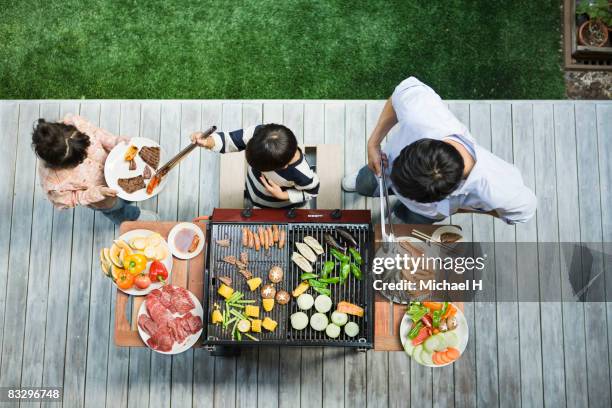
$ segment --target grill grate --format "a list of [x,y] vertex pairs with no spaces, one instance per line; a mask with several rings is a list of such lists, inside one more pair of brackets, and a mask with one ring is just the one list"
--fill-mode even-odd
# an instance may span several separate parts
[[[366,261],[370,259],[368,246],[369,230],[368,225],[334,224],[315,225],[311,224],[291,224],[289,230],[289,243],[292,251],[295,250],[295,242],[303,242],[303,237],[309,235],[314,237],[323,245],[325,252],[317,258],[317,262],[313,267],[315,273],[319,274],[324,263],[329,260],[336,261],[329,253],[329,248],[324,242],[324,234],[328,232],[332,233],[336,227],[341,227],[351,232],[359,242],[359,249],[365,262],[361,268],[364,279],[360,281],[351,274],[344,284],[332,284],[328,286],[332,291],[331,299],[334,303],[332,309],[334,311],[338,302],[343,300],[362,306],[366,315],[362,318],[354,316],[349,316],[349,321],[353,321],[360,326],[359,336],[352,338],[345,335],[343,330],[337,339],[329,338],[324,332],[317,332],[308,325],[304,330],[293,330],[289,323],[287,339],[305,344],[312,341],[316,341],[337,345],[344,343],[358,342],[363,343],[367,342],[369,301],[367,288],[372,286],[366,279],[368,275],[365,270]],[[299,276],[304,272],[292,261],[289,266],[290,286],[295,287],[300,283]],[[290,314],[300,311],[295,300],[289,304],[291,309]],[[337,261],[334,271],[330,273],[329,277],[339,276],[339,265]],[[306,312],[309,317],[316,312],[314,308]],[[310,290],[311,295],[316,298],[317,292]]]
[[[271,312],[264,312],[261,302],[260,290],[262,286],[268,282],[268,271],[272,266],[279,265],[287,275],[288,246],[286,244],[282,250],[275,246],[266,251],[262,248],[258,251],[242,246],[242,228],[246,227],[254,231],[259,227],[269,227],[273,224],[213,224],[211,232],[210,281],[210,293],[208,297],[208,310],[212,312],[214,303],[216,303],[223,308],[224,304],[223,299],[216,291],[218,287],[216,276],[229,276],[232,280],[232,287],[244,294],[244,299],[256,300],[260,308],[260,318],[267,316],[278,322],[278,326],[274,332],[269,332],[263,329],[261,333],[253,334],[258,338],[263,341],[284,339],[288,319],[287,310],[287,305],[276,304]],[[223,257],[231,255],[238,258],[243,251],[247,252],[249,257],[248,269],[254,276],[262,278],[262,284],[256,291],[250,291],[245,279],[238,271],[237,267],[223,261]],[[209,340],[231,340],[231,326],[223,330],[221,325],[208,324],[208,334]],[[214,244],[216,240],[230,238],[231,244],[229,248]],[[291,288],[284,287],[282,282],[274,286],[278,289],[284,289],[291,292]],[[286,230],[286,226],[278,224],[279,230]]]
[[[217,292],[219,284],[216,279],[219,275],[231,277],[233,288],[244,293],[244,298],[256,300],[260,308],[260,318],[267,316],[279,323],[274,332],[263,331],[254,335],[261,340],[257,343],[249,340],[233,341],[231,337],[231,326],[224,330],[221,325],[207,324],[207,343],[212,344],[269,344],[302,346],[315,345],[348,346],[371,346],[373,339],[373,326],[371,304],[373,305],[371,279],[366,270],[371,257],[371,228],[369,224],[325,224],[303,223],[277,224],[279,229],[287,231],[287,241],[283,250],[273,246],[269,251],[249,249],[242,246],[241,239],[243,226],[255,231],[260,227],[267,227],[273,224],[245,223],[210,223],[209,257],[207,312],[209,317],[215,303],[223,310],[224,304],[223,299]],[[334,259],[329,253],[329,249],[322,236],[327,232],[333,232],[338,226],[351,232],[359,242],[359,249],[364,261],[362,268],[363,281],[358,280],[351,274],[344,284],[332,284],[328,286],[332,291],[333,311],[339,301],[344,300],[362,306],[366,312],[363,318],[349,316],[349,320],[358,324],[360,328],[359,335],[353,338],[346,337],[343,330],[337,339],[331,339],[323,332],[313,331],[309,324],[304,330],[298,331],[291,328],[289,320],[290,315],[298,311],[297,303],[293,297],[287,305],[276,304],[272,312],[264,312],[261,304],[260,287],[254,292],[250,291],[245,279],[238,271],[237,267],[222,261],[223,257],[230,255],[239,258],[241,252],[246,251],[249,256],[249,269],[255,277],[261,277],[264,286],[268,282],[268,270],[276,264],[284,270],[284,280],[275,286],[277,290],[284,289],[290,293],[300,282],[299,278],[303,271],[290,260],[296,242],[303,242],[303,237],[309,235],[315,237],[326,250],[313,266],[314,272],[319,274],[325,261]],[[215,242],[220,239],[230,239],[231,243],[229,248],[218,246]],[[339,263],[329,276],[339,276]],[[309,317],[316,312],[314,308],[306,312]],[[309,291],[316,299],[317,293],[311,289]]]

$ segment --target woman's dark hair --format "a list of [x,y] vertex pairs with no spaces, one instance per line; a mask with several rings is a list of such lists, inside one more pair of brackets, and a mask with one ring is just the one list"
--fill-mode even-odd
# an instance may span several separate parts
[[394,161],[391,173],[391,180],[401,195],[412,200],[423,203],[437,202],[445,198],[456,189],[461,180],[464,169],[464,161],[458,151],[451,145],[443,141],[430,139],[421,139],[405,147]]
[[265,124],[257,127],[252,138],[248,142],[246,148],[246,159],[250,166],[255,169],[261,171],[271,171],[280,169],[289,164],[295,154],[298,147],[297,139],[291,130],[282,125],[276,124]]
[[90,144],[90,140],[88,136],[80,132],[73,126],[61,123],[47,122],[43,119],[39,119],[36,126],[33,131],[32,140],[32,144],[36,154],[39,158],[43,160],[48,167],[57,169],[74,167],[83,162],[87,155],[87,149]]

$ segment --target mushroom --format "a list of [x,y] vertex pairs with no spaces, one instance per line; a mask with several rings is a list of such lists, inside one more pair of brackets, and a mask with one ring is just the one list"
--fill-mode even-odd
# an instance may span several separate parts
[[457,320],[455,316],[448,316],[446,320],[446,325],[448,330],[454,330],[458,325]]
[[275,265],[270,268],[268,276],[269,280],[273,283],[278,283],[282,281],[284,273],[282,268],[279,266]]
[[281,305],[284,305],[288,303],[290,299],[290,296],[288,292],[284,290],[280,290],[276,293],[275,298],[276,302]]
[[261,289],[261,297],[264,299],[271,299],[275,298],[276,290],[272,284],[265,284]]

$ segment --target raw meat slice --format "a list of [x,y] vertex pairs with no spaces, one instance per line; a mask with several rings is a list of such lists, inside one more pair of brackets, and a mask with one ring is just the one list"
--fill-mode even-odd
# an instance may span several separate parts
[[189,313],[184,316],[178,319],[179,323],[180,323],[182,328],[187,332],[191,334],[191,328],[189,324],[189,316],[191,316],[191,313]]
[[202,329],[202,319],[198,316],[192,315],[190,312],[189,314],[185,316],[185,321],[186,319],[188,323],[190,328],[190,331],[193,335]]
[[181,322],[181,318],[175,319],[167,323],[167,325],[170,330],[175,341],[179,343],[183,343],[190,333],[183,328]]
[[172,291],[168,290],[165,289],[170,287],[167,285],[162,288],[159,299],[162,304],[172,312],[174,313],[174,310],[172,310]]
[[160,297],[161,295],[161,291],[158,289],[154,289],[148,294],[147,299],[150,297]]
[[177,313],[184,314],[188,312],[193,309],[195,305],[188,292],[183,288],[177,288],[172,296],[172,306],[171,310]]
[[152,336],[156,333],[158,329],[158,325],[147,315],[143,314],[139,316],[138,320],[138,324],[141,329],[151,336]]
[[172,313],[155,297],[147,298],[146,303],[146,307],[149,315],[154,322],[160,327],[165,326],[169,321],[173,319]]
[[147,342],[150,347],[155,350],[167,352],[172,350],[173,345],[174,341],[171,331],[168,327],[163,327],[156,332]]

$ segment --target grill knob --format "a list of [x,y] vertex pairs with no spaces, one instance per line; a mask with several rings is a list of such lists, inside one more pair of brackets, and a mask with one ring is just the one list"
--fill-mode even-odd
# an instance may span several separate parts
[[333,219],[340,219],[342,215],[342,213],[340,209],[335,209],[330,213],[330,217]]
[[287,218],[292,219],[294,219],[295,218],[297,214],[296,213],[295,208],[292,208],[288,210],[286,214]]
[[248,207],[244,209],[243,210],[241,213],[242,217],[246,218],[250,218],[252,215],[252,208]]

